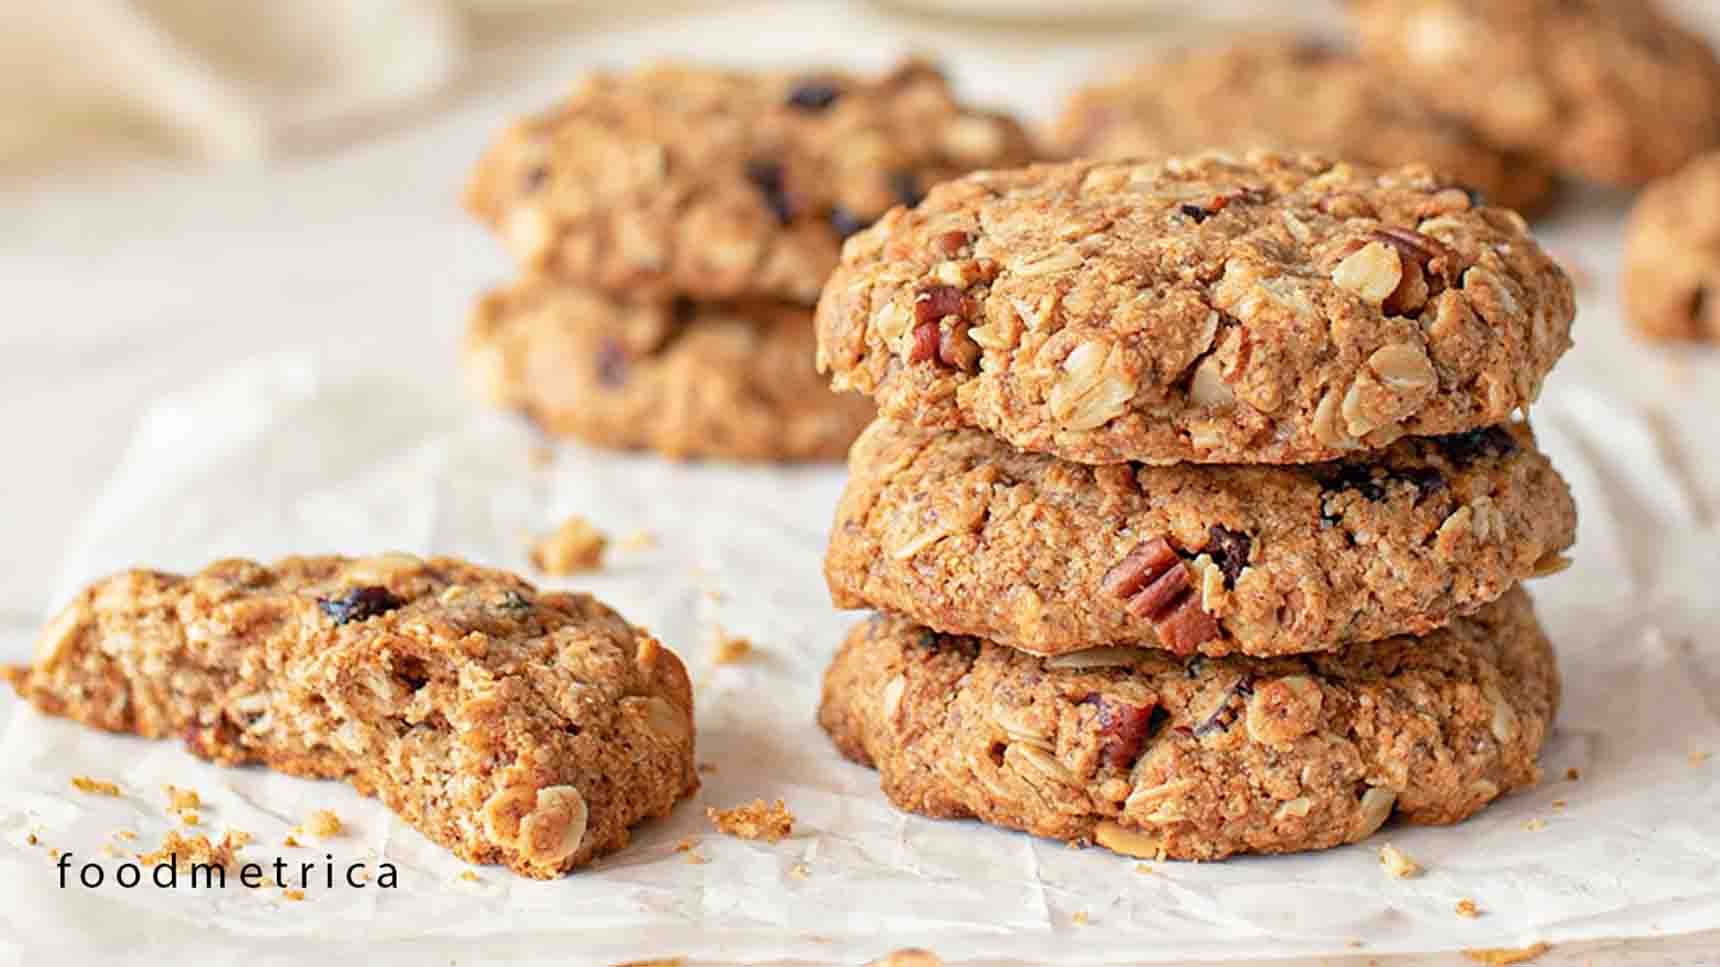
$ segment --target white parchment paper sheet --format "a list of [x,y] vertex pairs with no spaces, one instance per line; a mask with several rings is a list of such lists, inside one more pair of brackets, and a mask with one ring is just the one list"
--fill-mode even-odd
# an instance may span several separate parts
[[[1585,518],[1577,567],[1536,587],[1542,613],[1562,649],[1567,695],[1557,734],[1545,753],[1548,781],[1453,829],[1390,828],[1380,841],[1308,856],[1136,868],[1133,861],[970,824],[908,818],[885,804],[872,773],[839,760],[812,720],[821,670],[852,617],[830,609],[818,566],[842,472],[677,464],[562,447],[550,467],[530,467],[531,432],[508,418],[406,389],[363,362],[284,355],[258,361],[152,409],[64,572],[61,600],[89,578],[142,561],[188,570],[218,556],[393,549],[454,555],[525,570],[525,537],[579,511],[619,537],[643,529],[658,539],[650,550],[614,549],[604,572],[561,583],[596,593],[654,631],[686,658],[697,679],[699,759],[716,765],[696,800],[641,831],[634,846],[567,880],[539,884],[483,868],[476,883],[458,878],[465,865],[341,785],[207,766],[170,744],[111,737],[19,711],[0,743],[0,944],[29,964],[55,945],[108,943],[117,956],[207,930],[215,949],[268,937],[276,956],[362,939],[371,960],[413,962],[430,936],[441,950],[529,951],[597,961],[670,954],[751,962],[782,958],[855,963],[904,943],[926,944],[949,956],[1102,963],[1303,954],[1433,950],[1711,928],[1720,914],[1720,779],[1691,754],[1720,749],[1712,689],[1717,661],[1690,644],[1715,618],[1716,551],[1685,494],[1630,409],[1580,387],[1553,394],[1538,411],[1544,442],[1576,487]],[[115,866],[98,852],[118,828],[140,833],[126,848],[151,848],[168,826],[160,784],[198,788],[207,831],[235,827],[258,835],[248,858],[397,864],[399,890],[310,887],[302,904],[271,890],[59,889],[50,847]],[[771,846],[712,835],[702,807],[782,796],[799,818],[795,837]],[[288,830],[325,806],[348,820],[349,833],[304,850],[280,846]],[[1380,873],[1375,847],[1389,839],[1428,867],[1424,877],[1400,882]],[[708,639],[717,625],[757,642],[755,657],[714,668]],[[120,781],[118,799],[71,792],[72,774]],[[1488,912],[1477,921],[1455,918],[1453,904],[1468,896]],[[692,865],[674,844],[691,835],[708,864]],[[1595,462],[1597,447],[1629,459]]]

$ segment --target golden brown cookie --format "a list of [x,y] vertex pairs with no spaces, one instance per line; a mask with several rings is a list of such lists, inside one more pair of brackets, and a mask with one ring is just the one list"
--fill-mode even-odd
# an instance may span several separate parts
[[1720,141],[1720,67],[1706,41],[1668,16],[1655,0],[1351,0],[1364,54],[1384,73],[1443,112],[1465,119],[1492,141],[1541,156],[1565,172],[1604,183],[1634,185],[1671,172]]
[[1497,598],[1522,579],[1560,568],[1575,537],[1576,509],[1565,483],[1536,449],[1527,426],[1501,426],[1444,437],[1412,438],[1342,462],[1295,466],[1088,466],[1021,452],[980,431],[939,432],[881,419],[864,433],[850,454],[850,477],[833,526],[824,570],[836,605],[894,612],[945,633],[972,635],[1037,654],[1060,654],[1103,644],[1162,648],[1182,654],[1265,656],[1336,650],[1357,641],[1428,632]]
[[181,739],[193,754],[230,766],[256,762],[292,775],[339,779],[380,800],[416,829],[471,863],[503,863],[522,875],[555,877],[627,844],[631,826],[668,810],[697,787],[691,688],[682,663],[654,639],[587,595],[541,592],[515,576],[453,560],[389,554],[371,558],[286,558],[269,567],[245,560],[224,560],[191,577],[137,569],[96,583],[79,595],[43,632],[32,666],[11,675],[18,693],[41,711],[112,731]]
[[1720,342],[1720,152],[1708,154],[1679,172],[1653,184],[1638,198],[1627,229],[1623,282],[1627,312],[1637,331],[1651,340]]
[[885,415],[939,428],[982,427],[1019,447],[1085,463],[1303,463],[1388,445],[1402,436],[1457,433],[1499,423],[1535,400],[1546,373],[1569,346],[1574,304],[1571,283],[1512,211],[1477,206],[1470,195],[1423,167],[1377,170],[1304,156],[1257,153],[1240,160],[1214,155],[1152,163],[1076,162],[978,174],[940,185],[915,209],[897,209],[850,241],[818,307],[818,361],[837,387],[874,395]]
[[480,391],[499,405],[521,409],[547,431],[605,447],[653,450],[671,457],[787,461],[839,459],[875,412],[868,400],[832,392],[813,367],[814,337],[809,309],[778,303],[699,304],[687,300],[630,302],[540,278],[528,279],[489,293],[479,304],[468,327],[463,353],[466,367]]
[[1544,203],[1553,186],[1548,167],[1524,154],[1492,145],[1463,123],[1435,111],[1385,72],[1330,44],[1310,38],[1264,35],[1235,40],[1222,46],[1190,49],[1135,67],[1076,91],[1051,131],[1051,150],[1067,158],[1156,158],[1214,149],[1241,152],[1255,147],[1313,151],[1348,160],[1386,166],[1422,163],[1485,195],[1492,203],[1528,214]]
[[853,629],[827,673],[819,720],[845,757],[878,768],[885,794],[900,808],[938,818],[967,818],[1075,843],[1094,843],[1131,856],[1210,860],[1238,853],[1281,853],[1325,848],[1369,837],[1393,815],[1410,824],[1445,824],[1463,820],[1506,792],[1537,781],[1536,756],[1552,725],[1560,690],[1554,657],[1525,593],[1514,589],[1498,601],[1421,639],[1393,638],[1330,654],[1276,659],[1176,657],[1158,651],[1109,647],[1045,659],[972,638],[943,636],[899,617],[876,616]]
[[683,294],[700,299],[766,298],[812,304],[845,239],[895,205],[914,205],[936,182],[976,169],[1019,165],[1031,159],[1029,141],[1014,121],[958,103],[941,73],[925,63],[907,62],[878,78],[861,78],[833,70],[769,73],[666,64],[630,73],[593,75],[559,106],[509,127],[481,161],[466,196],[469,209],[498,233],[506,249],[529,268],[637,298]]

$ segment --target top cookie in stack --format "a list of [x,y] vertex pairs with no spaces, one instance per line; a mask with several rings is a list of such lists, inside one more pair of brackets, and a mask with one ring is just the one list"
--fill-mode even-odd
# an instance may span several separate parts
[[979,168],[1020,165],[1030,159],[1027,138],[1014,121],[961,106],[938,70],[911,61],[876,79],[835,72],[759,73],[681,66],[593,76],[556,108],[508,127],[480,163],[467,193],[468,206],[523,266],[523,278],[483,300],[467,335],[467,359],[492,398],[527,411],[548,428],[604,445],[653,448],[672,455],[788,459],[837,457],[871,413],[868,407],[827,393],[807,363],[813,352],[810,308],[845,239],[894,205],[917,203],[932,184]]
[[837,386],[874,395],[884,414],[939,428],[982,427],[1019,448],[1086,463],[1306,463],[1382,447],[1405,435],[1449,434],[1494,425],[1532,402],[1550,368],[1568,347],[1575,300],[1570,282],[1513,211],[1480,206],[1470,193],[1421,166],[1379,170],[1304,156],[1257,153],[1240,160],[1218,155],[1150,163],[1085,161],[976,175],[941,186],[916,208],[898,208],[850,244],[818,307],[819,363]]
[[844,754],[880,768],[886,792],[904,809],[989,822],[1138,855],[1201,858],[1328,847],[1370,835],[1395,812],[1411,822],[1453,823],[1537,776],[1534,759],[1557,706],[1557,664],[1518,582],[1560,568],[1577,522],[1569,491],[1512,413],[1528,407],[1571,338],[1573,287],[1513,211],[1488,206],[1423,165],[1378,169],[1305,155],[1261,153],[1141,161],[1082,161],[973,175],[935,188],[919,206],[893,210],[847,245],[818,305],[819,364],[839,386],[874,394],[884,415],[856,443],[825,566],[835,603],[886,612],[851,632],[827,674],[820,720]]

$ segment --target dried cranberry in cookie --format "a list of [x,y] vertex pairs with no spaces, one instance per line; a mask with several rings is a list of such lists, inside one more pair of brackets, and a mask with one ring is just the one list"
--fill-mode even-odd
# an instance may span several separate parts
[[1476,206],[1473,194],[1419,165],[1383,171],[1306,156],[1258,153],[1239,159],[1216,155],[1149,163],[1084,161],[973,175],[940,185],[917,208],[894,210],[850,242],[817,307],[818,364],[838,388],[871,394],[884,414],[936,428],[982,427],[1020,448],[1086,463],[1297,463],[1328,460],[1388,445],[1403,436],[1454,433],[1502,422],[1535,400],[1546,373],[1569,346],[1574,306],[1571,282],[1510,210]]
[[1334,651],[1373,639],[1427,632],[1496,599],[1518,582],[1557,568],[1575,537],[1575,502],[1524,426],[1503,426],[1446,437],[1412,438],[1339,462],[1292,466],[1087,466],[1020,451],[980,430],[933,431],[882,418],[861,435],[850,454],[850,474],[830,535],[824,572],[836,605],[893,612],[945,633],[972,635],[1031,653],[1055,655],[1104,644],[1157,648],[1176,653],[1271,655]]
[[845,757],[878,768],[885,795],[900,808],[938,818],[967,818],[1140,857],[1211,860],[1241,853],[1281,853],[1325,848],[1366,839],[1391,817],[1417,824],[1454,824],[1539,776],[1536,758],[1558,706],[1559,684],[1555,660],[1525,592],[1517,591],[1420,639],[1394,638],[1308,658],[1179,658],[1163,652],[1109,646],[1046,659],[978,639],[933,635],[904,618],[880,615],[853,628],[826,673],[819,721]]
[[959,103],[939,71],[911,60],[876,79],[835,72],[767,73],[667,64],[630,73],[594,74],[559,106],[508,127],[481,161],[466,195],[469,209],[496,232],[509,253],[533,270],[640,298],[676,291],[704,301],[751,297],[812,304],[843,242],[894,205],[915,205],[932,184],[975,169],[1018,166],[1032,159],[1027,138],[1015,121]]

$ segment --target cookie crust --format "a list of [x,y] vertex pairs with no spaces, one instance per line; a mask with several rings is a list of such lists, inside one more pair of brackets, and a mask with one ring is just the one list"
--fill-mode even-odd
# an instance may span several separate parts
[[1240,160],[1216,155],[1151,163],[1076,162],[978,174],[941,185],[917,209],[896,209],[850,242],[817,307],[818,363],[837,387],[872,394],[886,415],[938,428],[981,427],[1025,449],[1086,463],[1304,463],[1386,445],[1403,436],[1456,433],[1498,423],[1535,400],[1547,371],[1569,346],[1574,304],[1571,282],[1512,211],[1475,206],[1470,195],[1419,166],[1379,171],[1309,156],[1254,153]]
[[1637,332],[1653,340],[1720,343],[1720,151],[1706,155],[1674,175],[1652,184],[1637,200],[1627,228],[1623,282],[1626,310]]
[[[1524,425],[1506,426],[1445,438],[1407,438],[1381,451],[1338,463],[1301,466],[1086,466],[1018,451],[980,431],[936,432],[882,419],[864,433],[850,455],[850,477],[833,526],[824,570],[836,605],[896,612],[945,633],[971,635],[1039,654],[1060,654],[1102,645],[1131,645],[1191,653],[1265,656],[1336,650],[1356,642],[1430,631],[1499,597],[1519,581],[1558,568],[1575,537],[1575,502]],[[1189,604],[1209,616],[1205,640],[1131,603],[1133,590],[1116,586],[1134,550],[1160,538],[1177,553]]]
[[1387,166],[1421,162],[1482,193],[1493,203],[1528,214],[1541,206],[1553,189],[1548,167],[1522,153],[1495,147],[1462,122],[1431,110],[1392,78],[1346,51],[1319,39],[1272,34],[1252,36],[1218,47],[1192,48],[1124,71],[1079,90],[1068,103],[1050,133],[1051,149],[1064,158],[1159,158],[1212,149],[1240,151],[1258,148],[1319,152],[1352,161]]
[[942,74],[925,62],[909,61],[876,79],[827,70],[771,74],[667,63],[627,74],[592,75],[562,105],[509,127],[479,163],[466,195],[468,209],[497,232],[507,250],[529,268],[639,298],[680,293],[699,299],[770,298],[812,305],[844,239],[896,204],[913,204],[932,184],[974,169],[1017,166],[1031,160],[1029,140],[1014,120],[960,105]]
[[41,711],[103,729],[149,737],[180,737],[190,752],[223,765],[258,763],[291,775],[345,780],[362,793],[380,799],[410,825],[471,863],[503,863],[524,876],[555,877],[627,844],[630,826],[668,811],[696,788],[691,687],[677,656],[589,595],[540,592],[515,576],[450,559],[391,554],[371,558],[287,558],[269,566],[242,560],[223,560],[190,577],[140,569],[99,581],[81,593],[44,631],[32,666],[10,675],[18,694]]
[[1559,685],[1554,657],[1525,593],[1515,589],[1498,601],[1421,640],[1393,638],[1329,655],[1273,659],[1177,659],[1160,651],[1115,648],[1046,659],[970,638],[943,636],[898,617],[876,616],[853,629],[827,673],[819,720],[845,757],[878,768],[884,792],[899,808],[938,818],[976,818],[991,824],[1143,857],[1210,860],[1241,853],[1282,853],[1326,848],[1367,838],[1392,816],[1415,825],[1458,823],[1500,795],[1538,780],[1536,757],[1557,709]]
[[546,431],[608,448],[652,450],[673,458],[711,458],[784,462],[840,459],[875,410],[868,400],[832,392],[812,366],[815,338],[808,309],[779,303],[698,304],[686,300],[631,302],[542,279],[527,279],[485,295],[474,312],[464,341],[463,360],[477,391],[499,405],[521,410]]
[[1705,40],[1676,23],[1652,0],[1384,0],[1351,0],[1364,54],[1383,70],[1440,109],[1464,119],[1497,143],[1544,155],[1562,171],[1599,182],[1622,185],[1639,184],[1672,171],[1720,141],[1720,67]]

